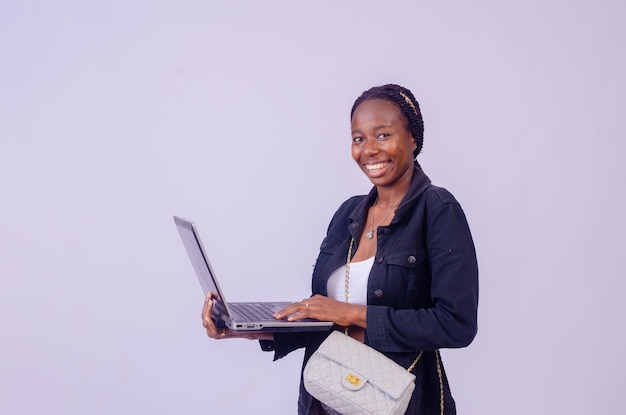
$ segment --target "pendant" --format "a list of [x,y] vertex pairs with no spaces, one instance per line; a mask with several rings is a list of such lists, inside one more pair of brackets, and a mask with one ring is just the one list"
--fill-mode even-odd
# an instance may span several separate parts
[[366,235],[368,239],[372,239],[373,237],[373,231],[368,231]]

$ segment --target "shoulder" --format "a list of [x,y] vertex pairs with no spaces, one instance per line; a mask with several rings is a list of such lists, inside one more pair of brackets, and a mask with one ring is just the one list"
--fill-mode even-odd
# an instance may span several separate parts
[[436,229],[433,227],[436,223],[437,228],[442,228],[451,234],[455,234],[455,230],[464,229],[468,229],[467,219],[464,212],[463,208],[453,194],[444,188],[436,186],[430,186],[425,192],[422,198],[422,209],[419,209],[425,217],[432,229]]
[[433,185],[430,185],[424,192],[422,199],[423,203],[430,207],[435,207],[451,203],[455,204],[459,204],[454,195],[445,188]]
[[329,224],[328,229],[329,233],[334,227],[338,227],[347,229],[348,224],[350,220],[350,216],[355,210],[363,200],[367,197],[364,195],[360,195],[351,197],[342,203],[336,211],[333,216]]
[[366,195],[359,195],[357,196],[353,196],[343,202],[337,210],[335,215],[342,214],[349,215],[366,197]]
[[445,188],[433,185],[429,185],[412,209],[410,214],[414,217],[426,217],[429,221],[434,218],[440,218],[443,220],[451,220],[455,217],[464,217],[463,209],[458,201],[452,193]]

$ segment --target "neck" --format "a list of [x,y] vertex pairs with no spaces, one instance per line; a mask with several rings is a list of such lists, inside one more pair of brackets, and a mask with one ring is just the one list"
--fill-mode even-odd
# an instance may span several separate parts
[[387,207],[396,204],[398,204],[407,192],[410,186],[413,173],[413,169],[411,169],[409,174],[402,177],[399,181],[395,183],[391,186],[377,186],[378,200],[377,205],[383,207]]

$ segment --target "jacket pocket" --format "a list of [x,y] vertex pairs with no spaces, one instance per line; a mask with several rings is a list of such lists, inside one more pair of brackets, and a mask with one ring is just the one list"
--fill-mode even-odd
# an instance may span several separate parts
[[387,257],[387,263],[388,283],[394,286],[394,290],[399,290],[398,295],[399,300],[397,306],[401,308],[416,308],[425,301],[429,301],[430,297],[430,274],[428,269],[428,265],[426,252],[423,247],[413,246],[405,246],[397,249]]

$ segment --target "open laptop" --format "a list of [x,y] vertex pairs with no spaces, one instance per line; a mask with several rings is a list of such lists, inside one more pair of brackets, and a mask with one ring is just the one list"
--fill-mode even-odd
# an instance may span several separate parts
[[205,295],[212,292],[217,300],[214,302],[213,317],[219,326],[228,328],[234,331],[249,332],[313,331],[328,330],[333,326],[333,322],[324,322],[312,319],[305,319],[298,321],[276,320],[272,315],[293,302],[247,302],[231,303],[227,302],[217,280],[216,275],[211,266],[195,226],[192,222],[174,215],[174,220],[186,250]]

